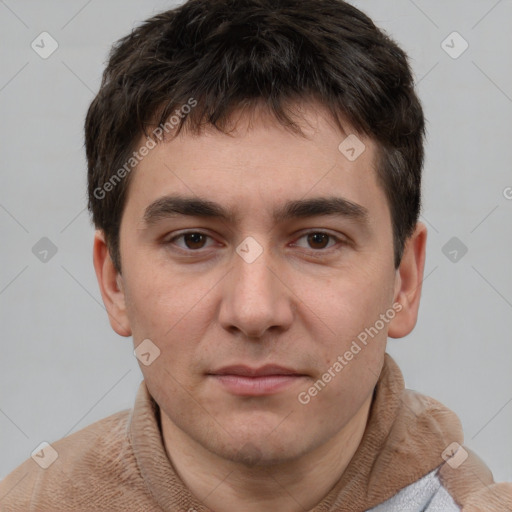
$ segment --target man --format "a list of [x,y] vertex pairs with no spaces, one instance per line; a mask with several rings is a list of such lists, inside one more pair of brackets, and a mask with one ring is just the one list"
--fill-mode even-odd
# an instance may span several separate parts
[[132,337],[144,378],[132,411],[120,412],[51,445],[58,458],[44,470],[29,459],[1,483],[2,510],[44,510],[284,511],[512,511],[512,484],[495,484],[487,467],[464,444],[458,417],[435,400],[405,389],[400,369],[385,351],[387,336],[398,338],[409,334],[416,324],[425,259],[426,227],[418,222],[423,156],[424,119],[405,54],[362,13],[342,0],[191,0],[180,7],[152,18],[114,45],[98,95],[90,106],[85,127],[89,176],[89,205],[95,225],[94,266],[112,327],[121,336]]

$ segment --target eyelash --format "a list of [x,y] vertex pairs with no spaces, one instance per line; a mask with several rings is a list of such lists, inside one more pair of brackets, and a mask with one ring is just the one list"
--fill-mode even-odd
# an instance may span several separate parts
[[[348,245],[348,241],[342,238],[325,231],[319,230],[311,230],[302,234],[296,241],[313,234],[320,234],[325,235],[336,242],[336,243],[329,247],[321,249],[305,249],[317,254],[322,253],[329,254],[334,251],[339,250],[344,246]],[[190,230],[179,234],[164,242],[164,245],[174,245],[175,240],[181,239],[187,235],[196,234],[204,236],[210,239],[214,238],[205,232]],[[187,255],[194,255],[195,253],[199,254],[208,248],[201,248],[196,250],[175,246],[178,252],[187,253]],[[296,246],[294,242],[294,246]]]

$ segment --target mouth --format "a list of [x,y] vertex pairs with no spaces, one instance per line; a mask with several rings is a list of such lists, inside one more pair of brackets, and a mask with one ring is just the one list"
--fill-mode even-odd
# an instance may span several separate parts
[[268,365],[258,368],[254,368],[244,365],[235,365],[222,368],[206,374],[219,384],[227,391],[233,394],[241,396],[264,396],[271,395],[290,387],[307,377],[307,375],[292,369],[274,365]]

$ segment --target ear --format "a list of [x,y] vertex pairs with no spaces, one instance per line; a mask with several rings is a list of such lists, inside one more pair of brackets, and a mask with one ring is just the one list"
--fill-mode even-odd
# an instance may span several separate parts
[[123,286],[123,279],[120,273],[116,270],[111,258],[105,239],[103,231],[97,230],[94,237],[93,258],[94,266],[102,297],[105,306],[108,314],[110,323],[114,331],[121,336],[130,337],[132,333],[126,310],[125,296]]
[[416,325],[420,301],[424,270],[426,248],[427,232],[426,226],[422,223],[418,223],[413,234],[406,242],[401,262],[399,267],[396,272],[394,303],[400,303],[401,309],[390,323],[388,333],[391,338],[400,338],[405,336],[411,332]]

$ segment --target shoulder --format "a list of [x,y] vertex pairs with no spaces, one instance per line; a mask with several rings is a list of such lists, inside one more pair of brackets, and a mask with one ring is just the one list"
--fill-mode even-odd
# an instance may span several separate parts
[[478,455],[467,447],[454,444],[445,454],[446,462],[439,468],[437,475],[442,486],[447,491],[463,512],[512,512],[512,483],[495,483],[491,471]]
[[[436,499],[445,496],[448,501],[448,495],[458,510],[465,512],[512,512],[512,483],[495,483],[491,471],[481,458],[464,444],[463,430],[457,415],[439,401],[410,389],[404,389],[401,395],[401,404],[402,414],[408,416],[411,421],[405,422],[398,437],[409,446],[408,454],[414,453],[421,458],[428,456],[438,459],[439,467],[431,475],[438,483],[438,487]],[[411,435],[410,425],[414,425],[415,434]],[[430,448],[431,453],[427,455],[426,449]]]
[[104,506],[124,488],[132,490],[141,485],[141,479],[133,452],[129,433],[130,411],[126,410],[107,417],[73,434],[51,444],[19,466],[0,483],[0,504],[10,511],[27,510],[35,506],[40,510],[81,510],[83,506],[95,508],[93,504],[101,505],[98,500],[104,501]]

